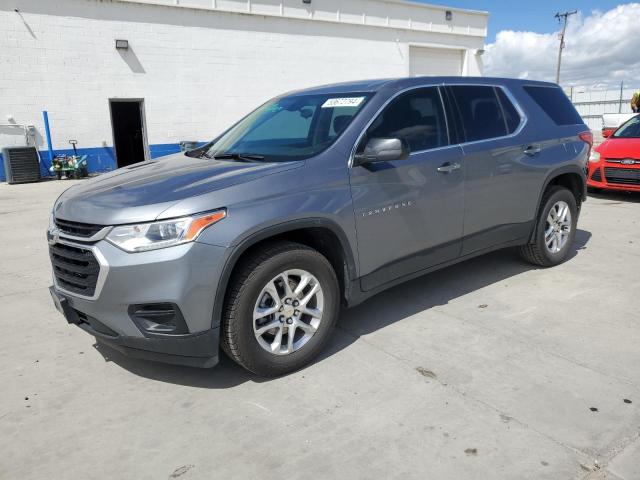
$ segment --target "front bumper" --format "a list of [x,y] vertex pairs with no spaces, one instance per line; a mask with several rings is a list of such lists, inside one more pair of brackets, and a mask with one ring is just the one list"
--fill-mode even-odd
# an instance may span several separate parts
[[[69,323],[75,324],[95,337],[99,341],[129,356],[171,363],[202,367],[212,367],[218,362],[218,347],[219,325],[213,318],[214,302],[218,282],[227,254],[227,248],[194,242],[158,250],[131,254],[123,251],[103,240],[89,245],[60,238],[59,243],[91,250],[99,260],[100,272],[95,294],[90,297],[79,295],[64,289],[54,277],[54,285],[50,289],[55,302]],[[133,320],[130,311],[131,305],[170,303],[178,307],[186,324],[187,333],[175,334],[162,334],[146,331]]]
[[98,342],[116,350],[129,357],[194,367],[207,368],[215,366],[218,362],[219,329],[211,329],[202,333],[173,336],[167,336],[163,338],[136,337],[121,335],[114,331],[98,320],[75,309],[73,297],[62,296],[53,285],[49,290],[57,308],[63,315],[69,324],[73,324],[95,337]]
[[611,163],[604,161],[589,164],[589,171],[587,179],[587,186],[593,188],[623,191],[640,191],[640,165],[626,165],[618,163]]

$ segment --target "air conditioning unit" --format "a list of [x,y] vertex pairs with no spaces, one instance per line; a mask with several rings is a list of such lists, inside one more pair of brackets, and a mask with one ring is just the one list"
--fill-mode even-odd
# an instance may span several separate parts
[[38,153],[35,147],[7,147],[2,149],[2,153],[7,183],[12,184],[20,183],[37,182],[41,179],[40,167]]

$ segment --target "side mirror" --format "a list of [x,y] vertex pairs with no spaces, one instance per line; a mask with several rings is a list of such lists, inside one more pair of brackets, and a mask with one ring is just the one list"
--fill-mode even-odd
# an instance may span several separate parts
[[609,138],[612,134],[614,130],[613,128],[608,128],[606,127],[602,129],[602,134],[603,138]]
[[408,158],[410,153],[409,146],[405,139],[395,138],[372,138],[367,143],[363,152],[355,155],[354,160],[354,166],[364,165],[365,164],[379,162],[385,162],[397,160],[403,160]]

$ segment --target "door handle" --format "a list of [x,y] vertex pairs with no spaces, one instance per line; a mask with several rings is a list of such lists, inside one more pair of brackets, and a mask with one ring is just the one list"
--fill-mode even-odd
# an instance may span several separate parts
[[461,169],[461,165],[458,163],[454,163],[452,164],[448,162],[445,163],[436,169],[440,173],[449,174],[453,172]]
[[530,146],[526,146],[523,150],[523,154],[524,153],[531,156],[536,155],[542,151],[540,150],[542,150],[540,145],[528,145]]

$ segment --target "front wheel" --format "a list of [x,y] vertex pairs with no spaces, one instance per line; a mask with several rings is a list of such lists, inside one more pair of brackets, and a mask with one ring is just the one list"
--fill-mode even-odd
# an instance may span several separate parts
[[258,375],[272,377],[292,372],[306,365],[321,351],[329,337],[337,319],[339,307],[339,287],[335,273],[327,259],[315,250],[300,244],[289,242],[281,242],[265,246],[242,261],[232,278],[226,298],[222,326],[222,349],[237,363]]
[[578,210],[576,200],[572,192],[563,187],[553,186],[548,189],[543,198],[539,217],[534,238],[532,243],[520,247],[520,255],[529,262],[544,267],[550,267],[561,263],[566,260],[574,241],[577,227]]

